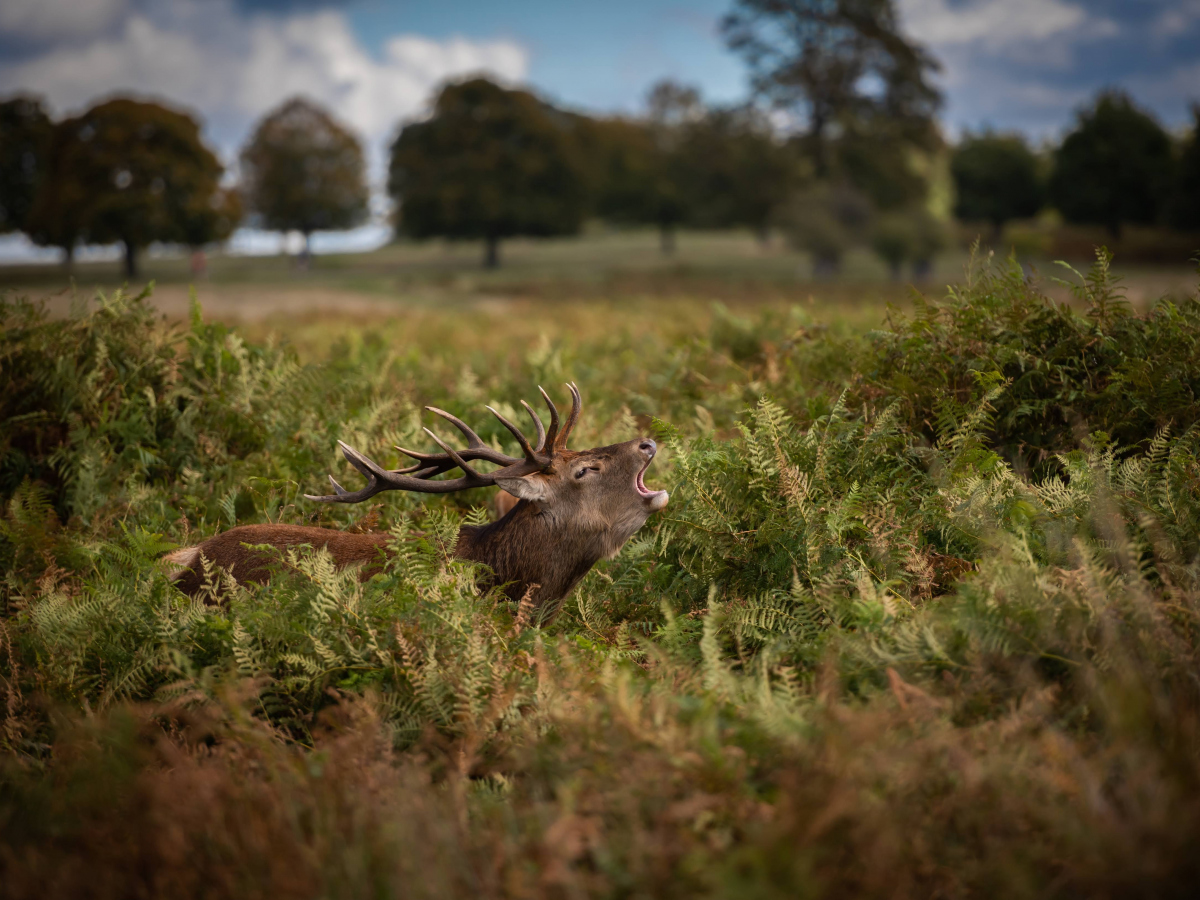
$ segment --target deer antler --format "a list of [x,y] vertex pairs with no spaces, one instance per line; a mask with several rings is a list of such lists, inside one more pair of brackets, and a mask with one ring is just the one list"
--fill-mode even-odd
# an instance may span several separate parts
[[[568,385],[572,395],[572,410],[565,427],[560,432],[558,411],[546,392],[539,387],[550,411],[551,423],[548,432],[534,410],[524,400],[520,401],[533,421],[537,434],[537,443],[533,446],[518,427],[493,408],[486,407],[516,439],[523,452],[523,457],[511,457],[486,445],[473,429],[452,414],[432,406],[425,408],[453,424],[466,438],[467,448],[456,451],[428,428],[424,429],[445,453],[428,454],[397,447],[402,453],[417,461],[415,465],[400,470],[386,470],[341,440],[337,441],[346,459],[368,479],[368,484],[357,492],[346,491],[330,476],[335,493],[331,495],[305,495],[306,499],[323,502],[357,503],[389,489],[426,493],[447,493],[477,487],[493,486],[498,473],[521,475],[550,468],[555,455],[566,449],[566,441],[580,413],[582,400],[574,383]],[[503,467],[489,473],[480,473],[468,464],[475,461],[491,462]],[[432,478],[457,468],[464,473],[458,478],[438,480]]]

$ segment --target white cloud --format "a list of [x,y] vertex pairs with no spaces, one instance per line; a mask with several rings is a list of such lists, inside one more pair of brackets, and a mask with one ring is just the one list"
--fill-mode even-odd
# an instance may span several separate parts
[[116,24],[129,10],[131,0],[5,0],[0,5],[0,33],[28,41],[71,40],[95,34]]
[[[114,0],[38,0],[58,11],[63,4],[123,6],[120,21],[108,22],[108,31],[68,46],[61,45],[33,57],[0,64],[0,83],[42,94],[60,112],[78,110],[99,97],[119,91],[158,96],[195,109],[217,124],[229,143],[242,140],[251,120],[292,95],[305,94],[320,102],[366,137],[372,157],[377,161],[384,141],[398,121],[419,114],[433,89],[444,79],[482,71],[511,82],[526,75],[528,60],[525,49],[511,40],[474,41],[458,38],[437,41],[410,34],[389,39],[380,58],[364,49],[341,12],[327,10],[280,16],[242,14],[230,0],[162,0],[138,10]],[[8,3],[29,4],[32,0],[1,0],[0,33],[19,34],[9,22],[33,22],[10,13]]]
[[990,49],[1016,46],[1029,41],[1044,41],[1051,38],[1089,38],[1109,36],[1116,33],[1117,27],[1111,20],[1091,14],[1079,3],[1062,0],[981,0],[961,5],[951,5],[949,0],[900,0],[899,5],[907,31],[922,43],[937,46],[980,44]]

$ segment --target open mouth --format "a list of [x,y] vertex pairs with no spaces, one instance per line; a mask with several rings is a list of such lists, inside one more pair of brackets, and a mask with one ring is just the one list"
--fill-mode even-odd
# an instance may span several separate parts
[[644,482],[643,477],[653,459],[648,459],[643,467],[637,474],[635,480],[635,486],[640,496],[647,501],[655,510],[660,509],[665,506],[669,497],[668,492],[661,490],[652,490],[647,488]]

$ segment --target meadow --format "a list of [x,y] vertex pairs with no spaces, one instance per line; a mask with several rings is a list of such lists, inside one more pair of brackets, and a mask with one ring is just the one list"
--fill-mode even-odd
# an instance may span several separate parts
[[[462,897],[1189,896],[1200,873],[1194,850],[1200,824],[1200,303],[1196,278],[1113,270],[1104,254],[1089,268],[1038,273],[987,255],[947,260],[952,288],[893,286],[864,259],[838,284],[806,282],[793,258],[746,241],[697,246],[662,264],[635,246],[610,248],[621,266],[514,246],[498,274],[470,271],[447,250],[386,249],[359,261],[322,260],[307,274],[214,262],[210,282],[248,298],[294,287],[371,301],[339,316],[320,304],[220,323],[197,301],[185,320],[163,319],[152,295],[103,283],[56,297],[50,274],[11,272],[0,308],[0,560],[4,609],[0,624],[0,874],[8,897]],[[349,487],[361,479],[333,451],[340,437],[388,466],[399,463],[393,445],[422,446],[427,403],[455,413],[512,453],[511,439],[483,411],[487,403],[513,418],[540,383],[561,399],[573,379],[586,403],[573,443],[582,448],[650,433],[664,449],[646,479],[672,498],[614,560],[597,565],[551,621],[536,621],[475,588],[476,571],[450,557],[458,524],[492,516],[486,490],[436,497],[383,493],[364,508],[309,504],[328,471]],[[267,520],[388,531],[398,552],[386,571],[362,584],[311,553],[264,586],[236,586],[221,605],[187,598],[171,587],[162,554],[234,525]],[[157,293],[183,292],[180,263],[164,262]]]

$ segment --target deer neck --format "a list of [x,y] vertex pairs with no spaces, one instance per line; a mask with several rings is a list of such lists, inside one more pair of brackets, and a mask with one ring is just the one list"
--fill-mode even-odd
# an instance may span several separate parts
[[532,586],[532,600],[537,608],[557,602],[567,595],[592,566],[606,554],[603,542],[588,535],[569,534],[553,515],[522,499],[506,516],[495,522],[482,526],[463,526],[459,532],[455,556],[487,565],[495,574],[488,579],[491,584],[508,585],[503,589],[510,600],[519,601]]

